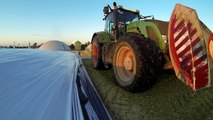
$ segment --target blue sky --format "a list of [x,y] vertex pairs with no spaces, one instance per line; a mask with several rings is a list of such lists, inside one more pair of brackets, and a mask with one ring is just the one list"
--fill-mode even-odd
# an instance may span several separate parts
[[108,4],[112,5],[114,1],[126,8],[135,10],[139,9],[142,15],[154,15],[156,19],[168,21],[174,7],[176,3],[180,3],[190,7],[196,9],[200,19],[213,31],[213,18],[212,11],[213,0],[148,0],[85,0],[23,0],[0,0],[0,45],[13,45],[13,43],[22,45],[26,45],[30,42],[32,45],[35,41],[39,44],[43,43],[49,40],[59,40],[63,41],[68,44],[74,43],[77,40],[84,42],[90,41],[93,33],[104,29],[103,12],[103,7]]

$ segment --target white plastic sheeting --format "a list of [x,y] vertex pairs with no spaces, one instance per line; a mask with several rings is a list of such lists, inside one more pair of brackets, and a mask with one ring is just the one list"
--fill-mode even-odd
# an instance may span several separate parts
[[[58,51],[56,52],[48,51],[34,50],[0,49],[0,115],[0,120],[81,120],[86,117],[82,111],[82,104],[79,98],[79,89],[76,84],[77,73],[80,65],[81,65],[81,61],[79,58],[78,54],[67,52],[62,52]],[[96,114],[91,106],[90,102],[87,102],[85,109],[90,109],[89,118],[98,119]],[[104,108],[105,115],[109,115],[105,110],[105,106],[99,106]],[[95,95],[99,100],[100,105],[104,105],[100,101],[99,96]],[[108,116],[106,116],[107,119],[112,119]],[[87,94],[86,96],[92,96]],[[94,89],[91,90],[95,91]]]
[[41,45],[39,49],[44,50],[59,51],[70,51],[71,50],[68,45],[67,46],[64,42],[56,40],[52,40],[52,41],[45,42],[42,46]]

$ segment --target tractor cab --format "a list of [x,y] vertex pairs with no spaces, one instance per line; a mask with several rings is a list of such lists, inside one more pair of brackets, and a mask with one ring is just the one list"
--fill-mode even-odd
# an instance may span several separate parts
[[126,25],[135,21],[138,21],[140,19],[140,15],[139,10],[133,11],[125,9],[121,6],[116,6],[116,4],[114,4],[114,9],[111,9],[111,7],[109,5],[105,7],[104,8],[103,13],[104,11],[105,18],[102,20],[105,20],[105,32],[106,32],[113,36],[114,39],[117,39],[123,35],[126,31]]

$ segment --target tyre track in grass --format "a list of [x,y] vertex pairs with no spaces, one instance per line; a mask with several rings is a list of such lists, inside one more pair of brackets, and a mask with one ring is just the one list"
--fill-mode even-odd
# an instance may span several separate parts
[[150,89],[144,92],[140,93],[131,93],[120,88],[118,86],[115,81],[115,78],[112,69],[108,70],[101,70],[99,71],[92,68],[90,60],[82,60],[85,66],[89,75],[102,99],[113,119],[118,120],[122,119],[123,120],[130,120],[134,119],[141,120],[139,119],[148,120],[167,120],[176,119],[180,120],[197,119],[205,119],[209,120],[213,119],[213,87],[202,89],[204,90],[198,90],[197,92],[193,92],[189,87],[185,85],[179,80],[175,77],[174,73],[164,73],[160,74],[159,78],[154,86]]

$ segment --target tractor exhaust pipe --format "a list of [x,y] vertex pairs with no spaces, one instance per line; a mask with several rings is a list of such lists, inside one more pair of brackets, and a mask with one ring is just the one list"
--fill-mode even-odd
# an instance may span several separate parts
[[118,24],[117,11],[117,6],[116,2],[113,2],[114,9],[113,13],[114,17],[113,15],[114,19],[114,30],[113,30],[115,34],[114,36],[115,40],[118,40],[119,36],[118,31]]

